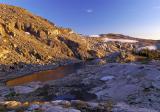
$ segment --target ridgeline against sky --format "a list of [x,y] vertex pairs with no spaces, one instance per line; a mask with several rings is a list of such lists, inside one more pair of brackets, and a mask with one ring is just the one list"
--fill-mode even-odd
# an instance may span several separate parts
[[85,34],[99,34],[112,32],[113,33],[120,33],[138,37],[157,39],[160,39],[160,12],[160,0],[40,0],[4,0],[0,0],[0,3],[3,3],[22,7],[36,14],[44,17],[55,23],[60,26],[67,27],[69,27],[73,29],[78,33]]

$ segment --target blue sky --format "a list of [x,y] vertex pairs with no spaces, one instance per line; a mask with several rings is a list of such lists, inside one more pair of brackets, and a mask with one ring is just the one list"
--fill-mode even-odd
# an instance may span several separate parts
[[75,32],[85,34],[91,34],[114,33],[120,33],[133,36],[145,38],[160,39],[160,0],[0,0],[0,3],[4,3],[23,7],[23,8],[27,9],[33,13],[41,16],[48,19],[53,22],[59,26],[68,27],[72,28]]

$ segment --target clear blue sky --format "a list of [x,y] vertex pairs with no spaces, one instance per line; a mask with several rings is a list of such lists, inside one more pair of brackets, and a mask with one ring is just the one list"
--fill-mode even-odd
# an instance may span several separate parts
[[78,33],[87,34],[99,34],[112,32],[115,33],[120,33],[129,35],[134,36],[150,38],[155,39],[160,39],[160,0],[0,0],[0,3],[4,3],[13,5],[20,6],[27,9],[33,13],[41,16],[48,19],[56,24],[60,26],[66,27],[70,27],[71,28]]

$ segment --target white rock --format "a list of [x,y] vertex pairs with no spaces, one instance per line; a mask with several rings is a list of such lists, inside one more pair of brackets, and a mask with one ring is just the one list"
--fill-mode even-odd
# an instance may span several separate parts
[[115,78],[114,76],[106,76],[104,77],[103,77],[99,80],[103,81],[106,81],[111,80]]
[[16,93],[21,94],[26,94],[34,91],[39,88],[43,86],[40,82],[30,82],[30,83],[20,86],[15,86],[14,89]]
[[35,89],[30,87],[24,86],[16,86],[15,85],[14,90],[17,94],[25,94],[35,91]]
[[30,33],[29,32],[25,32],[25,34],[30,35]]
[[54,105],[71,105],[69,101],[61,100],[58,100],[50,102]]

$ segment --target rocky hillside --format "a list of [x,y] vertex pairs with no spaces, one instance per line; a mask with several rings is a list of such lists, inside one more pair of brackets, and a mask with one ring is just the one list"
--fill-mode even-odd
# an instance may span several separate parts
[[38,16],[34,15],[26,10],[18,7],[1,4],[0,5],[0,58],[0,63],[3,64],[10,64],[16,62],[32,63],[36,63],[40,64],[41,63],[48,63],[53,61],[64,60],[68,60],[76,58],[77,59],[87,59],[92,58],[97,56],[95,51],[91,50],[90,46],[88,44],[87,40],[72,31],[71,29],[58,27],[53,23],[49,21]]
[[53,23],[47,20],[33,14],[22,8],[7,5],[3,4],[0,4],[0,64],[10,64],[22,62],[28,64],[46,64],[61,61],[65,61],[78,59],[83,60],[106,57],[106,56],[119,51],[123,50],[127,51],[131,51],[136,48],[152,45],[156,45],[158,41],[140,39],[127,36],[119,34],[104,34],[99,37],[88,37],[74,33],[72,29],[59,27]]

